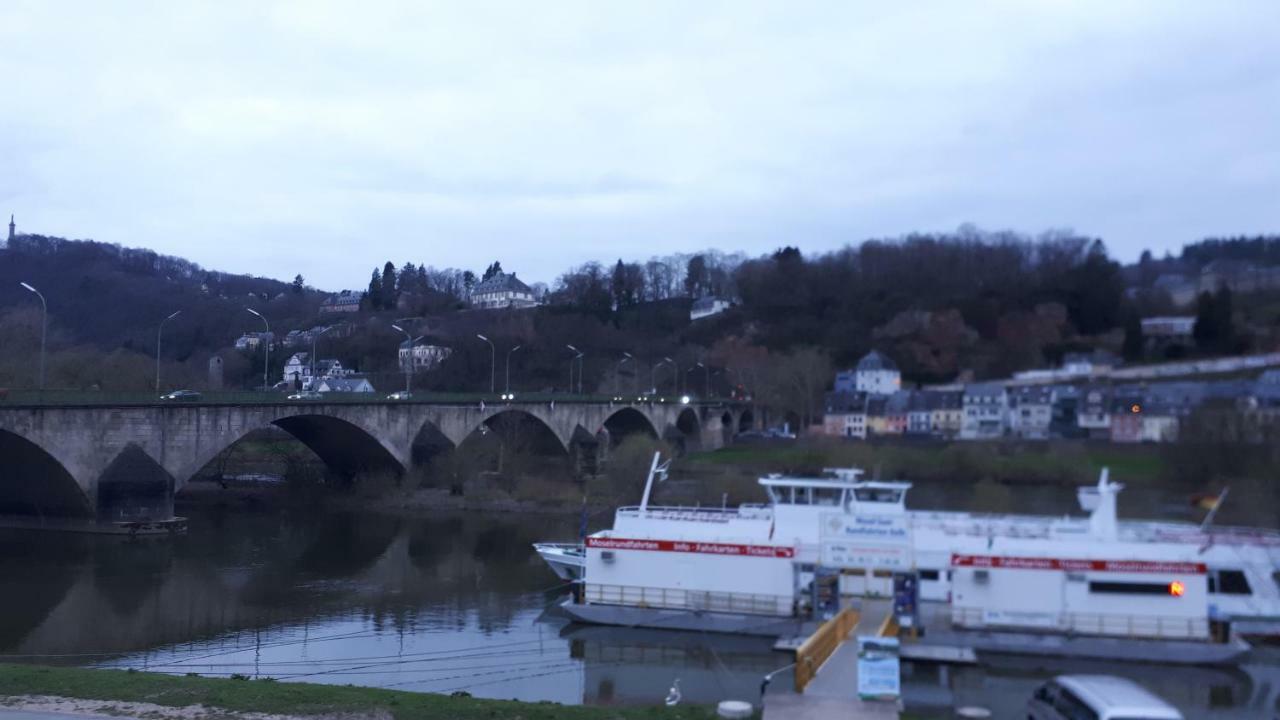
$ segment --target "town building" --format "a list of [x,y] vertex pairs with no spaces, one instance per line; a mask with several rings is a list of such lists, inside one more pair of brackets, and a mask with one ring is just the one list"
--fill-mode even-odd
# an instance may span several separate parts
[[1142,334],[1144,338],[1165,341],[1185,342],[1192,338],[1196,320],[1195,316],[1158,316],[1141,319]]
[[1011,388],[1008,393],[1009,417],[1010,434],[1022,439],[1042,440],[1049,438],[1053,412],[1053,403],[1054,387],[1049,385],[1031,385]]
[[865,439],[867,435],[867,395],[863,393],[838,391],[826,394],[824,403],[823,434],[830,436]]
[[1110,439],[1112,406],[1111,389],[1104,385],[1097,384],[1081,387],[1079,403],[1076,414],[1077,424],[1083,437],[1091,439]]
[[1122,364],[1121,359],[1113,353],[1098,348],[1090,352],[1067,353],[1063,358],[1062,369],[1069,375],[1086,377],[1096,375],[1105,375]]
[[470,303],[473,308],[480,309],[529,308],[537,305],[537,301],[531,288],[516,277],[515,273],[499,273],[479,283],[471,290]]
[[407,340],[401,343],[399,347],[399,364],[402,372],[427,372],[435,369],[452,353],[452,349],[428,340],[420,338],[411,342]]
[[932,422],[932,414],[927,394],[922,391],[900,391],[909,395],[907,415],[906,434],[916,436],[928,436],[933,434]]
[[866,433],[868,437],[875,435],[884,435],[889,434],[887,427],[888,423],[886,411],[888,396],[868,394],[866,402],[866,417],[865,421]]
[[717,297],[707,296],[695,300],[692,304],[690,312],[690,317],[691,321],[695,321],[707,317],[718,314],[732,307],[733,303],[726,299]]
[[1003,437],[1006,431],[1007,392],[1003,384],[995,382],[969,384],[965,388],[963,401],[964,413],[960,437],[967,440],[994,439]]
[[274,334],[270,332],[254,332],[244,334],[235,341],[235,349],[242,351],[255,351],[260,348],[263,342],[270,344],[274,344]]
[[1167,293],[1174,305],[1178,307],[1187,307],[1194,303],[1198,294],[1198,281],[1176,274],[1163,274],[1156,278],[1152,288]]
[[1142,388],[1135,386],[1119,386],[1112,389],[1110,433],[1110,440],[1114,443],[1134,443],[1143,441],[1144,429],[1144,416],[1147,410],[1147,396]]
[[930,411],[930,427],[933,434],[942,438],[951,439],[959,436],[963,426],[964,411],[963,402],[964,393],[962,389],[952,390],[927,390],[922,393],[926,399],[926,404]]
[[901,378],[899,370],[890,358],[874,350],[861,359],[853,370],[840,371],[836,376],[835,387],[836,391],[863,392],[875,395],[891,395],[901,389]]
[[376,390],[366,378],[342,377],[322,377],[316,379],[310,389],[322,393],[336,392],[343,393],[372,393]]
[[884,404],[884,421],[881,433],[888,435],[904,435],[908,426],[911,398],[911,393],[907,391],[898,391],[887,397]]
[[344,290],[323,300],[319,309],[321,314],[340,313],[355,313],[359,311],[363,293],[349,290]]
[[1050,426],[1050,437],[1071,439],[1082,437],[1083,433],[1078,422],[1078,415],[1081,398],[1081,393],[1079,387],[1072,385],[1059,385],[1054,387],[1052,402]]
[[1215,292],[1224,287],[1236,293],[1255,292],[1280,288],[1280,266],[1264,267],[1248,261],[1224,259],[1219,259],[1206,264],[1201,270],[1198,283],[1199,292]]
[[283,369],[282,380],[286,382],[293,383],[295,387],[310,389],[316,378],[339,378],[348,377],[353,374],[352,370],[343,367],[340,361],[336,359],[312,359],[309,352],[297,352],[290,356]]

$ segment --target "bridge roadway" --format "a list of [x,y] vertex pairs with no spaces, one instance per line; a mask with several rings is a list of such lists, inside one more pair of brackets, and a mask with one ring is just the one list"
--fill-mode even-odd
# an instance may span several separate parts
[[[280,396],[257,396],[249,403],[210,396],[195,403],[125,402],[114,404],[30,402],[13,397],[0,401],[0,514],[29,513],[103,517],[103,482],[164,483],[169,498],[218,455],[252,431],[274,425],[288,432],[312,449],[330,469],[352,480],[369,473],[404,474],[424,452],[461,445],[466,438],[501,415],[515,413],[532,419],[548,431],[566,452],[639,431],[691,449],[716,449],[740,429],[752,426],[752,408],[731,401],[682,403],[679,399],[651,398],[630,402],[614,398],[599,399],[523,397],[517,400],[431,401],[339,400],[289,401]],[[31,477],[50,487],[32,489]]]

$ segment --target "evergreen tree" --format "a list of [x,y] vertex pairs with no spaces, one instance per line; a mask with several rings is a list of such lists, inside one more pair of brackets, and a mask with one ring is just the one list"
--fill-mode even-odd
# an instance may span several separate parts
[[685,287],[686,295],[695,298],[699,297],[706,293],[708,282],[708,270],[705,257],[699,254],[690,258],[686,268]]
[[487,267],[481,279],[483,281],[487,281],[493,277],[503,273],[503,272],[500,262],[496,261]]
[[365,297],[366,304],[370,310],[376,310],[380,308],[382,303],[382,284],[380,272],[375,268],[372,273],[371,279]]
[[1215,310],[1214,298],[1208,291],[1200,293],[1197,299],[1197,306],[1196,319],[1193,329],[1193,336],[1197,348],[1203,351],[1210,351],[1217,345],[1219,332],[1217,325],[1218,315]]
[[396,290],[397,284],[396,270],[394,264],[387,260],[382,271],[381,280],[380,302],[379,307],[383,309],[394,309],[397,303],[398,295]]
[[297,274],[293,280],[292,285],[292,291],[296,294],[303,294],[305,280],[301,274]]
[[1235,338],[1233,318],[1233,298],[1230,289],[1223,284],[1219,289],[1213,301],[1214,324],[1217,332],[1216,343],[1216,350],[1223,354],[1229,354],[1235,351]]

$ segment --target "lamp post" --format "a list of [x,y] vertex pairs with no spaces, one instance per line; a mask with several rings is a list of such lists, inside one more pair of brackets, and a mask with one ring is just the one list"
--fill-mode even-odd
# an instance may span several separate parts
[[680,382],[681,378],[678,363],[669,357],[664,357],[665,361],[672,364],[674,372],[673,383],[674,395],[679,396],[680,394]]
[[668,362],[669,360],[664,358],[664,359],[651,364],[651,385],[650,392],[657,394],[656,377],[656,371],[664,362]]
[[582,360],[584,353],[571,344],[565,346],[570,350],[575,353],[574,357],[570,358],[570,381],[569,390],[572,395],[573,392],[573,364],[576,360],[579,364],[578,369],[578,394],[582,394]]
[[179,310],[169,315],[160,322],[157,333],[156,368],[156,374],[155,389],[157,393],[161,390],[161,354],[162,332],[165,323],[179,315],[183,311]]
[[[264,371],[263,392],[267,391],[268,387],[269,356],[270,344],[270,340],[265,336],[261,338],[264,348]],[[270,335],[269,323],[265,317],[259,312],[251,308],[246,308],[247,311],[263,320],[266,330],[266,334]]]
[[312,333],[312,349],[310,367],[310,374],[314,388],[315,376],[315,365],[317,350],[317,343],[318,337],[333,329],[333,326],[329,326],[317,333]]
[[622,365],[632,358],[631,354],[626,352],[622,352],[623,357],[617,364],[615,371],[614,394],[618,396],[619,390],[619,385],[620,373]]
[[36,288],[25,282],[20,282],[22,287],[38,296],[42,305],[42,318],[41,349],[39,369],[39,389],[43,391],[45,383],[45,362],[46,346],[47,324],[47,304],[44,297]]
[[[702,368],[704,371],[704,390],[703,399],[710,399],[709,386],[710,371],[709,367],[702,362],[698,362],[686,372],[691,372],[697,368]],[[688,383],[686,379],[686,391],[688,388]]]
[[518,350],[522,349],[522,345],[517,345],[507,351],[504,372],[505,376],[504,385],[504,394],[510,395],[510,363],[512,354]]
[[405,391],[406,394],[411,393],[411,384],[412,372],[414,364],[413,351],[413,339],[408,332],[398,325],[392,324],[392,328],[404,334],[406,338],[406,343],[409,351],[407,363],[403,363],[406,382]]
[[496,349],[494,345],[486,336],[479,334],[476,337],[489,344],[491,349],[491,372],[490,393],[492,394],[495,389],[495,376],[496,354]]

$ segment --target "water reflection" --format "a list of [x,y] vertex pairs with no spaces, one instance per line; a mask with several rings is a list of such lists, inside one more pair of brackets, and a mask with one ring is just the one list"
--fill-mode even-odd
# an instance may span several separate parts
[[[0,613],[0,654],[34,661],[144,668],[159,672],[258,676],[438,692],[465,690],[477,696],[609,705],[659,703],[677,677],[687,702],[710,703],[727,698],[757,700],[762,676],[791,662],[791,655],[772,651],[770,640],[684,632],[573,626],[554,613],[557,582],[529,546],[536,539],[573,537],[577,518],[483,514],[452,514],[410,519],[364,513],[252,512],[212,509],[192,509],[189,536],[146,542],[58,534],[0,533],[0,572],[6,580],[5,612]],[[1037,682],[1060,672],[1107,672],[1132,677],[1181,706],[1188,717],[1223,718],[1266,717],[1280,683],[1280,654],[1263,651],[1241,669],[1206,669],[996,658],[982,667],[903,666],[907,706],[923,716],[948,717],[956,704],[986,705],[999,717],[1017,717]],[[1062,512],[1075,500],[1069,489],[1009,494],[1027,512]],[[954,508],[964,489],[925,486],[916,501]],[[789,691],[791,674],[777,675],[770,690]]]

